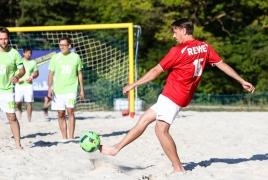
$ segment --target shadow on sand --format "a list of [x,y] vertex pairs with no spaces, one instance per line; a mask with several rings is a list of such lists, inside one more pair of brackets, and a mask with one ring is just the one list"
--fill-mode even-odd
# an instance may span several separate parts
[[43,141],[41,140],[33,143],[34,145],[29,148],[40,147],[46,147],[57,146],[58,144],[62,144],[75,143],[79,143],[79,140],[69,140],[65,142],[55,142]]
[[183,163],[185,170],[192,171],[195,167],[199,166],[206,167],[210,166],[213,163],[219,163],[233,164],[237,164],[250,161],[261,161],[268,160],[268,153],[266,154],[258,154],[251,156],[253,157],[247,158],[239,158],[235,159],[225,158],[212,158],[208,160],[205,160],[200,162],[194,163],[196,162]]
[[43,136],[52,135],[56,133],[57,132],[52,132],[54,133],[38,133],[26,135],[27,136],[22,136],[21,139],[32,138],[36,138],[36,136]]
[[108,134],[104,134],[98,136],[105,137],[116,136],[124,134],[126,134],[130,131],[129,130],[127,131],[121,131],[115,132]]

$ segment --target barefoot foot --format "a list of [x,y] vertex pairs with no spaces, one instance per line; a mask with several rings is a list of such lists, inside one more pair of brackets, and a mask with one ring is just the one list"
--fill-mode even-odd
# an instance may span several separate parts
[[99,148],[99,149],[101,153],[101,154],[105,155],[109,155],[114,156],[118,153],[119,149],[118,151],[114,146],[105,146],[101,145]]
[[16,145],[16,149],[18,150],[22,150],[24,149],[20,146],[22,145]]
[[186,172],[184,168],[180,169],[175,169],[169,174],[171,174],[179,173],[186,174]]

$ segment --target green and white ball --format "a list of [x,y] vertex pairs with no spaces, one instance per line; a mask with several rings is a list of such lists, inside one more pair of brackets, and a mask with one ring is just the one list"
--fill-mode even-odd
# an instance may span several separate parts
[[94,152],[99,148],[100,144],[100,139],[98,135],[99,134],[95,134],[97,133],[91,131],[87,131],[82,134],[82,136],[80,136],[80,140],[79,142],[82,149],[87,152]]

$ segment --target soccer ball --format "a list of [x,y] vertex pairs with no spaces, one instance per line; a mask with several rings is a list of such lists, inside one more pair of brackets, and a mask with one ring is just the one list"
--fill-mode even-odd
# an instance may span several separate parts
[[80,142],[79,140],[80,146],[84,151],[89,152],[94,152],[99,148],[100,144],[100,139],[98,135],[95,132],[89,131],[82,133],[82,136],[80,136]]

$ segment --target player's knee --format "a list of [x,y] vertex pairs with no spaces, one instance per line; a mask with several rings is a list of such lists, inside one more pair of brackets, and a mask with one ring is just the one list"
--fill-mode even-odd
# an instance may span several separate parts
[[72,108],[67,108],[67,114],[69,115],[73,115],[74,113],[74,109]]
[[155,127],[155,132],[157,136],[158,137],[163,136],[167,131],[167,130],[163,125],[159,123],[159,120],[158,120]]
[[68,116],[74,116],[74,112],[68,112],[70,111],[67,112]]
[[60,119],[65,118],[65,111],[59,111],[58,114],[58,116]]
[[58,116],[60,119],[64,119],[65,118],[65,114],[58,114]]
[[29,107],[33,104],[31,102],[26,102],[27,106]]
[[16,122],[17,120],[16,115],[14,114],[8,114],[7,117],[10,122]]
[[164,132],[163,131],[160,126],[156,123],[155,130],[155,134],[158,136],[156,137],[162,136],[160,135]]

